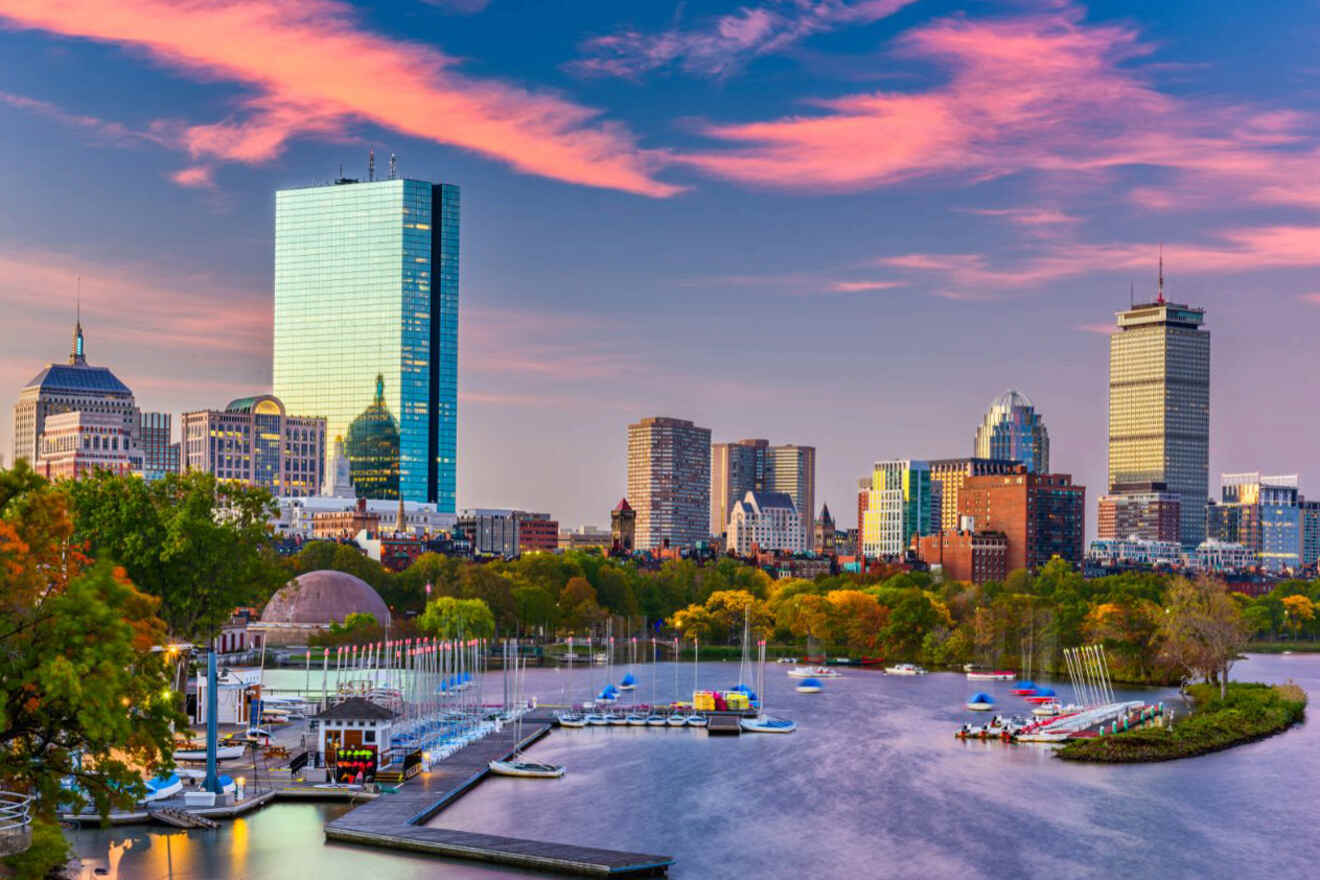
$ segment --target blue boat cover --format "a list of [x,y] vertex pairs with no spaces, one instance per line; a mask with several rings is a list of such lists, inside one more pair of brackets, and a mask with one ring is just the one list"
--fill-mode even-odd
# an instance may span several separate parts
[[805,686],[822,687],[821,683],[818,679],[812,678],[808,678],[801,681],[799,687]]
[[627,685],[631,685],[636,684],[636,679],[630,672],[624,676],[620,684]]
[[1015,689],[1035,689],[1036,687],[1035,683],[1029,680],[1023,680],[1025,681],[1020,681],[1015,684]]
[[967,701],[970,703],[993,703],[994,699],[992,696],[984,692],[977,692]]
[[1051,688],[1046,687],[1038,689],[1036,696],[1051,697],[1056,695],[1054,690]]

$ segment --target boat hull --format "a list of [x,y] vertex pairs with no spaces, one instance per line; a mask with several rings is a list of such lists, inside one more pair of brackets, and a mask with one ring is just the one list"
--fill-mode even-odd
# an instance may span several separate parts
[[775,733],[782,734],[793,733],[796,729],[796,723],[791,721],[774,719],[750,718],[743,718],[740,723],[743,731],[750,733]]
[[527,778],[558,778],[564,776],[565,768],[561,766],[532,762],[504,761],[491,761],[488,766],[491,773],[498,775]]
[[796,689],[798,693],[808,694],[814,694],[819,693],[824,689],[820,686],[800,685]]
[[[207,749],[184,749],[173,751],[174,761],[199,762],[207,760]],[[242,757],[246,746],[224,746],[216,748],[216,760],[221,761],[237,759]]]

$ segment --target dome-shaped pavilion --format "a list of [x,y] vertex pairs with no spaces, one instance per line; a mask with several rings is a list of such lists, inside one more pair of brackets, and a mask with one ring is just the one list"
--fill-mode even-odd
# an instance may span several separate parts
[[311,635],[329,628],[332,623],[342,623],[350,613],[369,613],[383,626],[389,626],[391,616],[388,607],[375,589],[355,575],[331,570],[318,570],[300,575],[278,590],[267,603],[259,622],[249,627],[264,635],[267,644],[305,644]]

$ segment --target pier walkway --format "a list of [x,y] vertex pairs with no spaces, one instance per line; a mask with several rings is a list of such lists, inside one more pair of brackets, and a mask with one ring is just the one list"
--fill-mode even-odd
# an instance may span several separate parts
[[674,861],[671,857],[544,842],[423,826],[489,775],[489,761],[507,759],[520,746],[524,748],[550,733],[551,721],[544,715],[524,717],[522,743],[517,742],[517,725],[511,724],[470,744],[432,765],[430,772],[411,779],[395,793],[381,796],[356,808],[325,826],[326,839],[378,846],[537,870],[588,876],[663,875]]

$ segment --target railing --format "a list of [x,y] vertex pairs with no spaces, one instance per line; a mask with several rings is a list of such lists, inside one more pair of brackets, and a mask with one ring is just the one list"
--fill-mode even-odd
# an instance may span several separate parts
[[0,856],[12,855],[26,850],[31,842],[31,833],[30,829],[32,796],[9,791],[0,791]]

